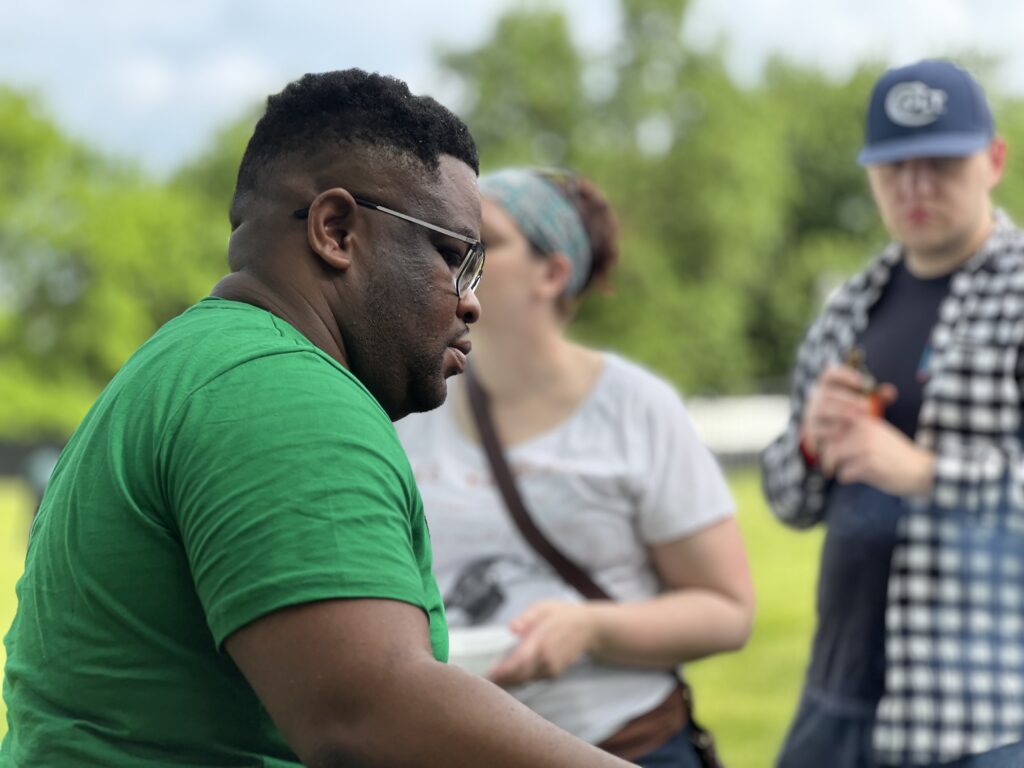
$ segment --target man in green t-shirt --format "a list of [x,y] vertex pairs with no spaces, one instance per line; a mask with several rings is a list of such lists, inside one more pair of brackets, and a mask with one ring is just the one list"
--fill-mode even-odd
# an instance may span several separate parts
[[9,729],[0,749],[0,765],[66,768],[164,766],[623,766],[620,762],[546,724],[492,684],[446,665],[447,633],[419,495],[391,422],[410,412],[437,407],[446,395],[445,378],[465,367],[468,328],[480,312],[474,290],[482,269],[476,148],[463,122],[429,98],[412,96],[399,80],[350,70],[303,77],[270,99],[242,160],[231,210],[230,273],[205,299],[165,325],[132,356],[103,392],[60,457],[31,534],[16,618],[8,635],[4,687]]

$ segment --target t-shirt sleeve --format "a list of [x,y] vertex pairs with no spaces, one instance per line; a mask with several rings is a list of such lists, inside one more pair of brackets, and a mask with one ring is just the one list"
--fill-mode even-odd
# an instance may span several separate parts
[[722,472],[715,458],[700,439],[681,399],[669,384],[653,377],[636,390],[639,399],[637,421],[645,430],[639,442],[639,465],[636,469],[641,484],[639,511],[639,529],[642,539],[649,544],[661,543],[685,536],[733,514],[735,505]]
[[372,397],[356,382],[312,352],[298,351],[257,358],[227,371],[191,394],[164,436],[161,458],[168,508],[179,531],[194,583],[217,645],[237,629],[267,613],[291,605],[330,598],[382,598],[399,600],[426,608],[424,580],[414,550],[414,517],[422,512],[408,466],[390,420]]

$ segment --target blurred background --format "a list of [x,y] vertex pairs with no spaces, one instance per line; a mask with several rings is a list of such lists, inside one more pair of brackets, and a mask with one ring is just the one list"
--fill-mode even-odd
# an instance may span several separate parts
[[513,162],[571,166],[605,188],[624,224],[624,254],[613,292],[586,303],[574,328],[579,338],[627,354],[673,380],[684,394],[703,435],[729,469],[759,591],[759,615],[753,640],[743,653],[692,665],[699,715],[715,730],[730,767],[770,766],[796,701],[810,638],[820,533],[792,534],[774,523],[761,500],[754,456],[784,420],[786,380],[795,345],[826,294],[886,241],[856,162],[868,90],[882,68],[928,56],[950,56],[969,66],[987,87],[1011,157],[997,200],[1018,220],[1024,219],[1024,49],[1017,38],[1024,27],[1024,5],[1012,0],[718,0],[408,1],[275,3],[214,0],[143,4],[125,1],[0,3],[0,628],[10,624],[30,519],[57,452],[114,371],[159,325],[203,296],[226,269],[227,209],[237,164],[263,99],[303,73],[356,66],[397,76],[460,112],[474,131],[485,170]]

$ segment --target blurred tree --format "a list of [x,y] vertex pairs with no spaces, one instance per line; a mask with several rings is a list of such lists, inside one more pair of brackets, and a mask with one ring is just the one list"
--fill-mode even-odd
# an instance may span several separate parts
[[624,253],[615,299],[598,297],[583,307],[574,330],[580,338],[616,347],[664,372],[688,390],[738,391],[749,387],[755,374],[746,331],[750,323],[748,295],[768,271],[765,255],[779,242],[793,179],[779,149],[783,139],[780,124],[772,119],[764,99],[736,88],[726,74],[720,53],[699,54],[685,50],[680,37],[687,3],[683,0],[628,1],[622,4],[622,36],[609,55],[588,61],[574,48],[561,15],[547,10],[515,10],[500,20],[491,39],[475,50],[443,56],[442,62],[463,81],[469,97],[465,115],[479,143],[486,168],[511,163],[566,164],[595,179],[613,200],[624,224]]
[[[695,51],[682,42],[688,0],[621,0],[619,35],[606,52],[587,56],[576,47],[563,14],[542,5],[523,6],[499,19],[489,39],[474,49],[441,52],[441,66],[462,84],[465,116],[479,144],[484,170],[520,163],[569,166],[594,179],[610,196],[623,223],[623,257],[612,295],[595,295],[582,308],[572,331],[582,340],[615,348],[667,374],[688,393],[745,392],[779,387],[786,380],[796,346],[827,291],[859,267],[886,240],[855,157],[860,144],[865,98],[881,65],[865,65],[842,82],[780,58],[769,63],[759,85],[741,88],[727,75],[723,50]],[[117,367],[155,328],[205,294],[226,267],[227,214],[239,159],[256,118],[255,110],[219,133],[205,153],[184,166],[167,184],[64,138],[31,97],[0,88],[0,391],[0,436],[67,435]],[[1024,102],[995,96],[997,124],[1010,143],[1009,166],[995,198],[1019,219],[1024,211]],[[995,67],[990,58],[961,56],[983,78]]]
[[[511,11],[498,22],[490,39],[474,49],[443,54],[441,63],[460,80],[467,95],[464,114],[479,143],[484,169],[509,164],[567,164],[595,180],[610,195],[624,224],[623,255],[614,296],[596,296],[584,304],[572,331],[581,339],[614,347],[661,370],[688,392],[720,393],[782,388],[797,344],[828,291],[859,267],[887,240],[855,156],[861,142],[866,97],[882,65],[866,63],[842,82],[780,58],[769,63],[759,86],[739,88],[725,72],[723,50],[695,51],[682,42],[688,0],[621,0],[621,33],[609,52],[589,58],[575,48],[561,14],[535,6]],[[1001,126],[1013,146],[1024,146],[1024,105],[1003,104]],[[996,198],[1014,210],[1024,203],[1024,178],[1009,172]],[[992,67],[989,60],[972,61],[972,67]]]
[[822,73],[776,59],[768,63],[760,96],[771,107],[772,119],[785,127],[780,158],[793,175],[792,193],[787,209],[780,212],[781,238],[766,254],[762,277],[747,293],[752,321],[746,326],[758,378],[763,382],[782,382],[788,376],[789,366],[810,319],[816,315],[828,291],[860,267],[887,239],[871,199],[863,169],[855,161],[862,140],[865,100],[882,65],[863,65],[845,82],[835,82]]
[[162,323],[201,297],[224,268],[224,262],[211,263],[199,254],[210,251],[203,244],[220,238],[200,201],[142,177],[137,171],[102,159],[62,137],[31,99],[4,91],[0,95],[0,159],[6,172],[0,192],[0,363],[5,375],[0,378],[0,434],[10,437],[30,433],[67,437],[96,395],[131,352]]
[[260,116],[255,111],[235,121],[218,132],[204,152],[184,165],[172,178],[171,186],[185,195],[203,200],[211,215],[221,217],[226,224],[239,166],[247,143]]
[[476,50],[442,53],[441,64],[459,77],[465,88],[464,112],[479,146],[484,167],[498,167],[530,157],[537,164],[560,165],[573,160],[567,153],[576,146],[571,141],[576,124],[591,111],[582,90],[581,79],[583,64],[570,39],[566,21],[561,12],[546,10],[507,13],[498,22],[491,40]]

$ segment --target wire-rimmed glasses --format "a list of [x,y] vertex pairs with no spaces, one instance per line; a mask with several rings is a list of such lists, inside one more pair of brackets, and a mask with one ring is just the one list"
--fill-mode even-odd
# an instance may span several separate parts
[[[358,196],[352,195],[354,201],[360,206],[381,212],[418,225],[466,243],[468,247],[460,265],[453,276],[453,286],[457,295],[461,299],[466,292],[475,291],[482,277],[485,258],[485,249],[481,241],[422,220]],[[293,215],[300,220],[308,217],[310,205],[293,211]]]

